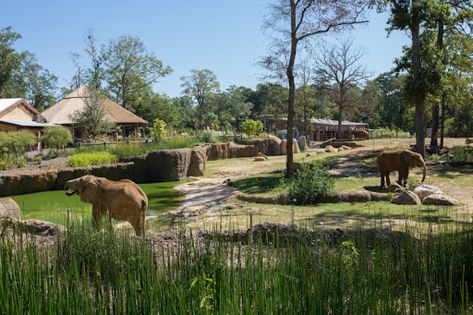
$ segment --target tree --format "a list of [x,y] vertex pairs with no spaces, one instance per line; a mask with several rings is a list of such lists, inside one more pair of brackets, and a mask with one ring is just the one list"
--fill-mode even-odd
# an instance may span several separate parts
[[45,146],[49,148],[62,149],[68,144],[73,142],[71,133],[69,129],[61,126],[50,126],[45,129],[41,140]]
[[213,94],[217,92],[220,86],[216,76],[213,72],[207,69],[199,70],[192,69],[190,75],[181,77],[183,90],[183,94],[191,98],[196,106],[197,124],[196,129],[199,130],[203,129],[204,125],[204,118],[210,104],[210,100]]
[[87,89],[86,95],[80,96],[84,98],[85,104],[83,109],[74,113],[70,117],[73,123],[73,127],[77,129],[80,133],[82,138],[95,140],[99,136],[103,135],[111,131],[114,125],[106,120],[107,109],[103,104],[103,100],[104,96],[98,91],[91,89]]
[[0,30],[0,92],[3,97],[4,91],[4,87],[12,78],[14,71],[19,68],[21,61],[21,55],[16,52],[14,48],[15,42],[21,38],[21,35],[17,33],[12,31],[11,27],[7,27]]
[[318,81],[327,84],[327,88],[332,90],[335,95],[335,102],[338,108],[338,129],[337,138],[341,138],[343,133],[341,133],[343,113],[347,105],[347,99],[349,91],[368,78],[367,70],[359,63],[366,52],[359,49],[353,49],[353,41],[343,41],[329,50],[325,50],[318,58],[318,65],[316,71]]
[[247,119],[241,123],[241,128],[242,132],[246,134],[249,137],[253,135],[257,135],[263,131],[264,126],[262,122],[258,120]]
[[153,125],[150,130],[150,134],[156,142],[158,142],[164,139],[167,133],[166,127],[167,125],[165,121],[159,119],[155,119],[153,123]]
[[372,1],[366,0],[277,0],[271,7],[271,13],[266,22],[266,27],[272,30],[281,36],[275,39],[273,45],[273,54],[263,60],[263,64],[272,71],[279,73],[284,69],[289,89],[287,117],[287,126],[288,136],[287,147],[286,176],[291,179],[294,173],[293,164],[293,133],[295,110],[295,95],[296,91],[294,67],[299,44],[306,41],[315,36],[327,33],[332,30],[339,30],[341,27],[368,22],[362,19],[362,14]]
[[107,53],[104,47],[98,48],[96,42],[96,38],[92,30],[89,30],[86,36],[86,46],[85,50],[90,60],[90,65],[85,71],[85,78],[87,85],[97,90],[101,90],[103,80],[105,79],[105,72],[104,65],[106,61],[107,57]]
[[138,37],[122,36],[115,40],[111,40],[106,51],[105,72],[105,79],[107,83],[107,88],[111,93],[112,98],[119,104],[128,109],[132,107],[135,100],[137,100],[142,92],[147,90],[161,78],[171,73],[173,69],[169,66],[165,66],[153,53],[147,51],[143,42]]
[[28,100],[32,106],[36,108],[40,111],[55,102],[55,96],[57,88],[57,77],[52,74],[38,63],[34,55],[28,51],[24,51],[18,52],[13,48],[16,41],[22,37],[19,34],[12,31],[10,27],[0,30],[0,97],[22,97]]

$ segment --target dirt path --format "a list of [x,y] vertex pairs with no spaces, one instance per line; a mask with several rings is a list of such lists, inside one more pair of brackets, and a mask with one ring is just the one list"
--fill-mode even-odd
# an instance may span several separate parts
[[170,212],[171,215],[185,218],[199,215],[218,205],[225,200],[234,197],[238,192],[232,187],[227,185],[225,181],[220,178],[201,178],[199,177],[190,182],[177,186],[176,189],[180,191],[184,196],[184,201],[180,207]]

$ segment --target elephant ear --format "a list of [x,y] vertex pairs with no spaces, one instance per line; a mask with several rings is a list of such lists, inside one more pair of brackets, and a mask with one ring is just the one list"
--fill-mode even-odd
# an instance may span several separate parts
[[97,179],[93,176],[86,176],[86,177],[82,179],[82,187],[81,200],[82,200],[89,203],[95,203],[99,201],[101,196],[101,186]]
[[405,166],[409,166],[411,161],[411,157],[409,153],[405,151],[402,151],[400,154],[400,158],[401,164]]

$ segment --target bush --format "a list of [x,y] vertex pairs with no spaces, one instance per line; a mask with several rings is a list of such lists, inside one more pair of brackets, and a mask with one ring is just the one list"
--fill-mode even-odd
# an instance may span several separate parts
[[473,147],[465,145],[466,146],[456,146],[452,147],[451,152],[453,156],[453,160],[460,161],[473,161]]
[[241,128],[242,132],[246,134],[248,136],[256,135],[263,131],[264,127],[263,123],[262,122],[258,120],[247,119],[241,123]]
[[110,164],[118,162],[118,157],[110,152],[104,151],[100,151],[98,152],[84,153],[80,153],[72,155],[69,160],[69,166],[74,167],[83,167],[95,165]]
[[168,125],[164,121],[159,119],[155,119],[153,125],[150,130],[150,134],[152,138],[153,138],[155,142],[159,142],[159,141],[163,140],[167,133],[166,126]]
[[204,132],[202,135],[202,141],[206,143],[214,143],[218,142],[218,139],[216,135],[212,132]]
[[396,130],[394,130],[386,128],[378,128],[380,129],[375,129],[373,132],[373,138],[377,139],[388,138],[409,138],[410,134],[401,130],[398,131],[397,136],[396,134]]
[[304,165],[295,175],[294,179],[288,182],[288,191],[290,200],[296,204],[311,204],[318,203],[321,198],[333,191],[334,187],[334,180],[321,163],[312,162],[314,163]]
[[0,169],[4,170],[17,167],[24,167],[27,162],[24,156],[23,156],[27,146],[34,146],[37,142],[37,137],[29,131],[21,131],[17,132],[0,132]]
[[70,130],[64,127],[60,126],[52,126],[45,129],[44,133],[41,139],[45,146],[49,148],[62,149],[68,144],[73,142],[72,136]]

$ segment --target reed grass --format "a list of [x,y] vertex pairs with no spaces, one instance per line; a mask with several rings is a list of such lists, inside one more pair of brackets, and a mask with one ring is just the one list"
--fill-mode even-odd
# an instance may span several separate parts
[[466,314],[471,312],[470,302],[473,279],[473,229],[468,226],[450,226],[440,235],[429,234],[420,239],[412,238],[409,233],[384,233],[374,237],[361,231],[342,243],[334,244],[321,237],[289,239],[276,235],[268,241],[261,237],[245,242],[228,242],[220,236],[218,229],[210,231],[210,237],[198,240],[194,237],[188,237],[169,250],[160,245],[157,257],[148,239],[136,238],[116,233],[96,232],[86,225],[70,226],[66,233],[57,237],[54,248],[46,250],[22,243],[18,234],[16,243],[3,238],[0,244],[0,314],[123,314],[372,314]]

